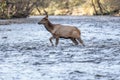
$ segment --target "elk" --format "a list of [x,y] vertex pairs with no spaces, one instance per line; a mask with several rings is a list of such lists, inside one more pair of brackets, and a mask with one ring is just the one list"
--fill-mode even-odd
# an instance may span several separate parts
[[80,42],[84,47],[84,44],[81,38],[81,34],[80,30],[76,27],[72,26],[68,26],[59,24],[54,24],[49,21],[48,17],[48,13],[44,10],[44,11],[46,15],[46,16],[39,21],[38,24],[43,24],[47,31],[49,31],[52,35],[53,36],[49,38],[49,40],[53,47],[54,45],[52,39],[56,39],[56,44],[55,42],[56,46],[57,46],[59,42],[59,38],[69,39],[76,45],[78,45]]

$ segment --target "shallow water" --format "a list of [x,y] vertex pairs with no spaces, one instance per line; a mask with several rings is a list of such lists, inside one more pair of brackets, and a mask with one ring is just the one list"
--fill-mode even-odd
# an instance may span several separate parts
[[[44,16],[38,16],[36,17],[32,17],[25,19],[30,21],[28,21],[20,23],[5,25],[0,25],[0,80],[120,80],[120,22],[120,17],[100,16],[93,17],[91,16],[50,16],[49,19],[50,19],[52,23],[58,23],[66,25],[73,25],[77,27],[81,30],[82,35],[81,35],[84,42],[86,46],[84,47],[80,45],[76,46],[69,40],[61,39],[59,44],[58,47],[52,47],[49,41],[50,33],[46,31],[43,25],[38,25],[37,22]],[[19,19],[22,20],[24,19]]]

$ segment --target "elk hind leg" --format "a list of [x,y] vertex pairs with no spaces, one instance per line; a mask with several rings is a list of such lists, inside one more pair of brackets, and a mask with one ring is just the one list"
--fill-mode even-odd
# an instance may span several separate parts
[[82,39],[80,37],[76,39],[79,41],[83,46],[85,46]]
[[70,38],[75,45],[78,45],[78,43],[76,39],[74,38]]

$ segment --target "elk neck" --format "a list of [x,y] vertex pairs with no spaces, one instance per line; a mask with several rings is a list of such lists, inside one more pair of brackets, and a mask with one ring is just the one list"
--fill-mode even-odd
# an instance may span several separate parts
[[54,28],[53,24],[48,20],[48,22],[44,24],[45,28],[50,32],[52,32],[52,31]]

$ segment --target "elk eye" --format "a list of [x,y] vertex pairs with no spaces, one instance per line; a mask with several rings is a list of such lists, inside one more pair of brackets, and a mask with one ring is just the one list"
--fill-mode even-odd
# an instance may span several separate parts
[[44,20],[49,20],[46,18],[44,18]]

